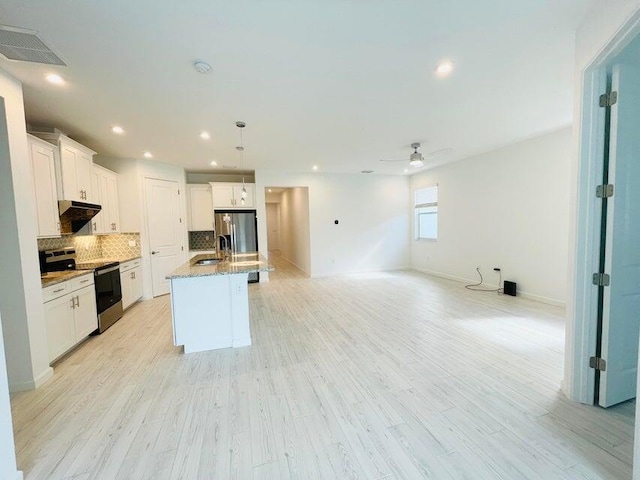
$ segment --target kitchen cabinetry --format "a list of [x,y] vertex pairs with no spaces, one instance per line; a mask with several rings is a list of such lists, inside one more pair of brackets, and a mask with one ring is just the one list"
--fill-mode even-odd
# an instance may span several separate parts
[[126,309],[142,297],[142,278],[141,263],[140,259],[136,259],[120,264],[120,273],[123,309]]
[[31,171],[35,193],[36,209],[39,238],[54,237],[60,237],[60,226],[55,168],[55,155],[56,147],[31,135],[28,135],[28,142],[31,167]]
[[243,183],[210,183],[212,190],[212,200],[214,209],[250,209],[255,208],[255,184],[249,183],[244,184],[247,194],[244,204],[242,202],[242,196]]
[[92,187],[94,202],[102,206],[101,211],[92,220],[92,234],[106,234],[119,233],[119,206],[118,199],[117,174],[98,165],[94,165],[91,172],[92,182]]
[[93,156],[97,153],[91,150],[56,130],[52,132],[31,132],[36,136],[57,146],[59,150],[56,168],[58,199],[63,200],[73,200],[82,202],[97,203],[92,188],[92,173]]
[[211,185],[187,184],[188,214],[188,231],[214,231],[214,221],[212,203],[212,190]]
[[95,292],[93,275],[89,273],[71,280],[50,286],[43,289],[44,305],[49,357],[51,363],[83,340],[98,327]]

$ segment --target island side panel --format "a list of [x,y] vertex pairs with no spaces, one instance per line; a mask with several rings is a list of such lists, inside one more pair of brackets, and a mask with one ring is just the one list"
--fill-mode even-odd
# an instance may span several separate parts
[[232,308],[233,329],[232,333],[233,337],[233,347],[251,346],[250,324],[249,317],[248,286],[248,274],[235,274],[230,276],[231,281],[232,299],[231,309]]
[[201,277],[177,278],[171,279],[171,285],[175,339],[175,345],[184,345],[184,353],[189,353],[231,347],[233,343],[232,315],[230,275],[215,275]]

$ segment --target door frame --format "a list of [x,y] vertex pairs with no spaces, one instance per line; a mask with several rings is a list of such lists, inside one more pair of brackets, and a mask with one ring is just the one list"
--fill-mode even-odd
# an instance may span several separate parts
[[601,90],[600,76],[602,71],[640,32],[640,9],[634,14],[591,62],[580,73],[582,88],[577,159],[577,186],[574,196],[576,202],[574,248],[573,291],[568,303],[565,360],[565,377],[562,390],[573,400],[593,405],[595,396],[595,371],[589,367],[589,357],[595,354],[597,335],[597,295],[593,294],[592,274],[597,271],[600,252],[600,202],[595,196],[595,186],[601,183],[602,177],[604,144],[604,122],[600,123],[598,100]]
[[182,239],[181,263],[186,262],[188,251],[184,249],[184,245],[188,245],[188,239],[186,201],[186,184],[183,180],[175,178],[169,175],[166,176],[146,173],[140,176],[142,201],[143,209],[141,223],[142,223],[140,243],[144,269],[143,276],[143,299],[150,299],[155,298],[153,288],[153,270],[152,266],[151,255],[148,208],[147,201],[147,180],[155,180],[173,182],[177,184],[179,189],[179,214],[183,220],[181,233]]

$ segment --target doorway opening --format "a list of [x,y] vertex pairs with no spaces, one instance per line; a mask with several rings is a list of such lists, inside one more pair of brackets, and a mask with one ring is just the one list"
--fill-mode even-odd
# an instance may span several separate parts
[[581,176],[579,187],[579,220],[577,234],[578,263],[576,267],[575,319],[577,346],[574,357],[574,385],[581,393],[579,400],[607,408],[636,398],[640,331],[640,203],[640,163],[637,159],[640,151],[640,59],[640,35],[621,48],[611,52],[606,59],[585,74],[582,128]]
[[310,231],[309,222],[309,187],[266,187],[265,191],[267,238],[267,242],[270,259],[282,259],[307,276],[311,275]]

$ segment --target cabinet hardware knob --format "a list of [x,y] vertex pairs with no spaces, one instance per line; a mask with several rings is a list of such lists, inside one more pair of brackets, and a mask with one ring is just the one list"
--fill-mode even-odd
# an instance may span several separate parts
[[154,255],[160,252],[158,251],[151,251],[151,254]]

